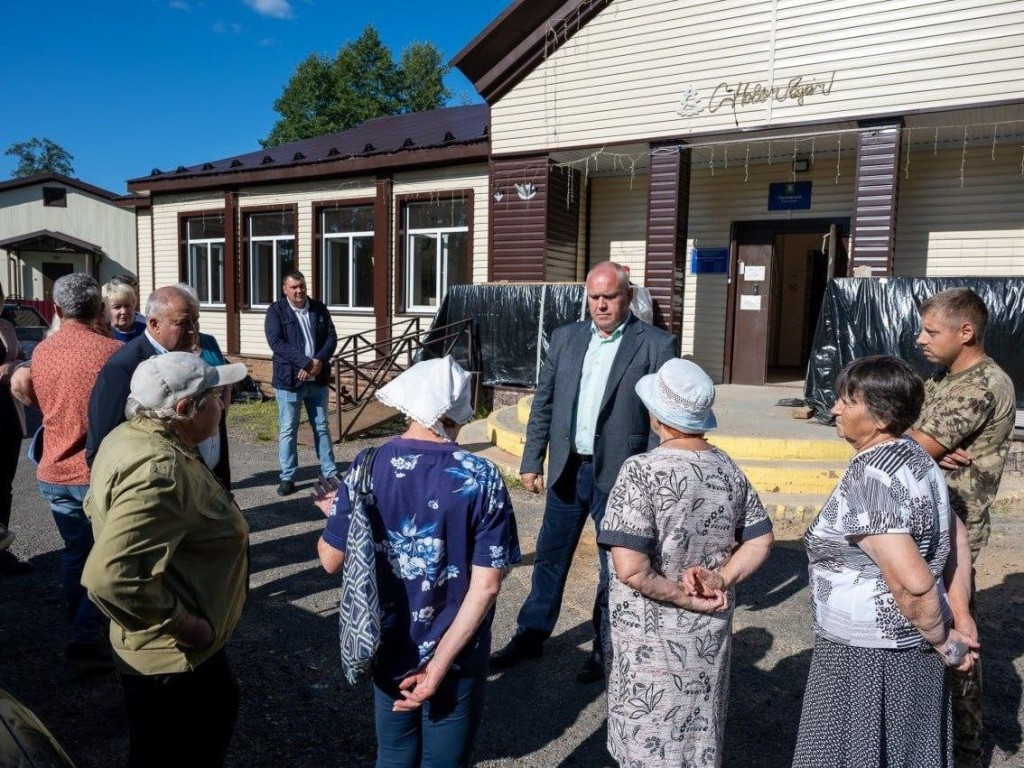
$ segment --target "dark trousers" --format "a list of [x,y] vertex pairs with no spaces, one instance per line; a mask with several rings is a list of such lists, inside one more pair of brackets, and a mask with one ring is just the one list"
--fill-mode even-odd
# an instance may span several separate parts
[[[557,482],[547,490],[546,506],[538,539],[530,594],[519,612],[517,636],[526,642],[542,643],[551,635],[558,620],[565,586],[572,559],[588,516],[594,521],[595,529],[599,529],[605,510],[608,496],[596,485],[592,463],[571,457],[570,462]],[[608,568],[607,551],[599,549],[599,581],[592,614],[594,633],[593,651],[602,656],[602,637],[608,633]]]
[[121,674],[130,729],[129,768],[219,768],[223,764],[235,725],[240,699],[240,690],[228,663],[225,652],[221,650],[192,671],[172,674],[153,675]]
[[480,670],[474,673],[449,672],[436,693],[420,708],[410,712],[395,712],[392,708],[398,694],[374,684],[375,727],[378,745],[376,768],[467,768],[470,764],[470,757],[483,711],[486,671]]

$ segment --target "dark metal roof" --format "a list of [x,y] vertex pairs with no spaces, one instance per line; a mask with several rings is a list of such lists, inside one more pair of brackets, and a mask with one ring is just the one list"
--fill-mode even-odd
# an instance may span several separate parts
[[[148,183],[193,178],[201,178],[226,174],[243,174],[285,167],[314,166],[319,164],[343,162],[355,158],[361,159],[478,143],[488,141],[489,108],[485,103],[384,117],[367,121],[352,129],[192,166],[182,166],[170,171],[155,169],[147,176],[129,180],[131,189],[145,189]],[[338,172],[344,172],[344,167],[339,167]]]
[[0,192],[48,182],[63,184],[92,194],[113,201],[121,197],[119,194],[58,173],[41,173],[0,182]]
[[15,252],[23,251],[66,252],[103,254],[103,249],[99,246],[62,233],[48,230],[40,230],[35,232],[10,238],[0,241],[0,249]]
[[451,60],[450,64],[463,72],[486,101],[492,104],[524,78],[547,56],[554,52],[611,2],[611,0],[515,0],[502,13]]

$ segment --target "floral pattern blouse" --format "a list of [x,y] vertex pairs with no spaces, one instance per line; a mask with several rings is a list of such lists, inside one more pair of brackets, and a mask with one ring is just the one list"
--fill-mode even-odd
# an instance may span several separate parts
[[[382,615],[382,640],[375,664],[375,678],[384,681],[398,680],[425,664],[432,656],[438,642],[451,625],[468,591],[471,566],[503,569],[521,561],[516,523],[505,483],[494,464],[453,444],[395,438],[378,449],[371,470],[375,507],[369,514],[377,555],[377,575]],[[344,481],[349,493],[339,492],[322,538],[335,549],[345,551],[350,520],[352,484],[365,455],[365,451],[357,456]],[[454,667],[467,671],[480,669],[488,660],[493,610],[456,660]]]

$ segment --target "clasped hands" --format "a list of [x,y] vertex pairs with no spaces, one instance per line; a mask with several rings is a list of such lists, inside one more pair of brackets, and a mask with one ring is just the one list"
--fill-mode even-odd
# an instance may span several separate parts
[[304,368],[299,370],[297,374],[297,379],[300,381],[306,381],[313,380],[322,372],[323,362],[317,359],[312,359]]
[[728,589],[723,577],[719,572],[698,566],[689,567],[683,574],[680,583],[682,598],[676,604],[687,610],[704,613],[712,613],[725,610],[729,607]]

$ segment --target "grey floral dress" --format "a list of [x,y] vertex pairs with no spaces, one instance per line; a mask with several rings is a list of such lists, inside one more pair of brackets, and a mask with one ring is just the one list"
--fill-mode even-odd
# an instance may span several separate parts
[[[606,652],[608,671],[608,750],[621,766],[633,768],[720,766],[728,689],[732,609],[711,615],[696,613],[648,599],[612,576],[609,597],[611,654]],[[686,451],[664,447],[626,460],[610,495],[598,539],[602,546],[628,548],[649,555],[653,568],[671,580],[680,580],[686,569],[697,564],[711,569],[723,566],[738,543],[769,533],[773,527],[757,494],[734,462],[722,450]]]

